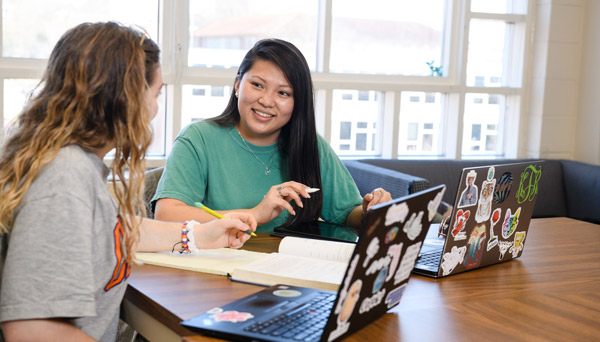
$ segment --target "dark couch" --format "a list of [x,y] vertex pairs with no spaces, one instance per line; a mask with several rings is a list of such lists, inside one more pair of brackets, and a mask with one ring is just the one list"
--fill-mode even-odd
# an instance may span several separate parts
[[[448,187],[442,201],[452,204],[459,186],[458,181],[463,168],[484,165],[511,163],[519,161],[531,161],[535,159],[475,160],[408,160],[386,159],[343,160],[363,196],[377,187],[382,187],[390,192],[393,198],[404,196],[440,184],[444,184]],[[596,223],[600,223],[600,166],[567,160],[544,160],[538,196],[532,217],[558,217],[562,216]]]

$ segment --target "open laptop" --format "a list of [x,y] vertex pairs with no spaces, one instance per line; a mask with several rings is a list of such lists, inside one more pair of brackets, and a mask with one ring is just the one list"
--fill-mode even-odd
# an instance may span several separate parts
[[[355,247],[338,292],[283,285],[276,285],[218,308],[214,308],[199,316],[182,322],[183,326],[210,336],[241,341],[331,341],[340,339],[370,323],[398,304],[405,288],[429,226],[441,201],[445,186],[441,185],[418,193],[375,206],[366,215]],[[299,319],[303,324],[294,322]]]
[[436,224],[431,225],[413,272],[422,275],[439,278],[518,258],[522,253],[538,191],[538,186],[542,173],[542,161],[516,163],[475,167],[463,169],[452,213],[448,220],[440,225]]

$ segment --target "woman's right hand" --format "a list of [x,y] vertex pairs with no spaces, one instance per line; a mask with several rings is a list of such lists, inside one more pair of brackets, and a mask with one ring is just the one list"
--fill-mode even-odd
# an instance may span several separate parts
[[293,200],[299,207],[303,207],[302,198],[310,198],[310,195],[306,191],[309,187],[301,183],[291,181],[272,186],[263,199],[258,205],[250,210],[252,214],[256,219],[259,225],[267,223],[279,215],[283,210],[287,210],[291,215],[295,215],[295,212],[292,206],[289,202]]

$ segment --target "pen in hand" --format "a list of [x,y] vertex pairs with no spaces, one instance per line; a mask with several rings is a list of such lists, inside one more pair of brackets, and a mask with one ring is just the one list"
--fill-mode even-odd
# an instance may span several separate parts
[[[198,208],[202,209],[213,216],[220,219],[226,218],[224,216],[203,205],[203,204],[199,202],[195,202],[194,205]],[[252,236],[257,236],[255,233],[250,230],[246,230],[245,233]]]

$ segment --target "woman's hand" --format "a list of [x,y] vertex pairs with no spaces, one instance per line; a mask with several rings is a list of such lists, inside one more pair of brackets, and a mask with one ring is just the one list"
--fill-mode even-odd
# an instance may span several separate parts
[[378,204],[387,202],[392,200],[391,194],[382,188],[377,188],[372,191],[364,196],[362,206],[364,214],[374,206]]
[[233,212],[224,215],[225,219],[217,219],[207,223],[199,224],[194,227],[194,238],[197,248],[202,249],[210,249],[226,247],[235,248],[239,248],[251,237],[246,231],[255,231],[257,226],[257,222],[253,215],[245,213]]
[[295,215],[295,212],[292,206],[289,202],[293,200],[299,207],[303,208],[302,198],[310,198],[310,195],[306,191],[309,187],[303,184],[294,181],[290,181],[278,185],[272,186],[263,199],[258,205],[250,210],[259,224],[264,224],[270,221],[279,215],[283,210],[287,210],[291,215]]

